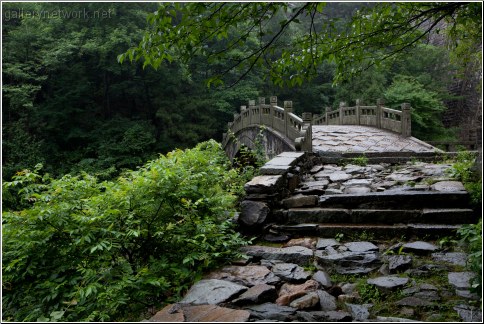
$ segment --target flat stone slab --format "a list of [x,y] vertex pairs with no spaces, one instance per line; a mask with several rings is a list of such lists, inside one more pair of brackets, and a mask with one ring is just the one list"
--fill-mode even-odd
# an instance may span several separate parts
[[430,243],[422,241],[414,241],[416,242],[412,242],[404,244],[403,247],[402,251],[407,252],[413,252],[417,254],[429,254],[434,251],[438,250],[438,247]]
[[448,192],[465,191],[465,189],[462,183],[458,181],[440,181],[431,185],[431,190],[442,192]]
[[329,288],[332,286],[332,282],[330,276],[330,275],[323,271],[319,270],[313,275],[312,279],[316,281],[320,284],[325,288]]
[[329,239],[323,238],[319,238],[316,245],[316,249],[321,250],[319,249],[323,249],[329,246],[337,246],[341,244],[333,238],[327,238]]
[[286,306],[282,306],[272,303],[265,303],[260,305],[252,306],[246,308],[251,314],[251,316],[257,318],[257,319],[268,320],[286,321],[291,315],[295,314],[296,310],[295,308]]
[[448,279],[449,283],[457,289],[460,290],[469,289],[471,286],[470,282],[471,280],[475,275],[474,273],[470,272],[449,272],[448,275]]
[[193,285],[180,303],[187,304],[217,304],[225,302],[246,291],[247,287],[227,281],[215,279],[207,279],[205,280],[201,280]]
[[378,251],[378,247],[372,243],[370,242],[363,241],[359,242],[353,242],[345,243],[344,246],[348,248],[349,251],[356,252],[361,252]]
[[248,194],[271,193],[275,193],[279,188],[282,184],[283,177],[280,175],[264,175],[255,177],[244,185],[244,188],[247,193]]
[[432,258],[437,261],[442,261],[450,263],[455,265],[466,266],[467,256],[465,253],[459,252],[448,252],[446,253],[432,253]]
[[395,290],[397,288],[402,287],[406,284],[408,283],[409,279],[407,278],[398,277],[394,276],[386,276],[382,277],[379,277],[367,280],[367,283],[373,285],[382,290],[388,292]]
[[152,322],[247,322],[250,316],[250,312],[243,310],[239,310],[216,306],[217,305],[197,305],[169,304],[147,321]]
[[273,301],[277,298],[277,292],[275,287],[271,285],[264,284],[260,284],[250,288],[236,299],[231,302],[235,305],[239,305],[256,304]]
[[300,266],[296,264],[290,263],[278,263],[273,266],[271,271],[277,276],[281,278],[290,282],[298,282],[307,280],[311,277],[311,273],[306,271]]
[[261,284],[276,284],[281,281],[279,277],[278,277],[266,267],[261,265],[250,265],[246,266],[229,266],[225,267],[220,270],[211,272],[207,277],[209,279],[216,279],[233,282],[237,284],[249,287]]
[[247,247],[242,247],[241,251],[247,255],[270,260],[280,260],[285,262],[303,264],[307,264],[313,256],[313,251],[307,248],[299,246],[295,246],[284,248],[278,248],[262,246],[249,246]]

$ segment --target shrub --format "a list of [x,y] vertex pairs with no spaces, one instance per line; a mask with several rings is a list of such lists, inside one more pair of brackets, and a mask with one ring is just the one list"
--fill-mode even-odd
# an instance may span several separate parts
[[29,207],[18,210],[12,209],[3,213],[3,315],[5,320],[22,321],[51,320],[74,321],[96,321],[137,319],[136,315],[148,307],[159,306],[162,302],[176,300],[205,270],[237,256],[238,247],[247,243],[234,229],[231,221],[236,200],[233,190],[240,187],[238,174],[233,170],[229,170],[229,164],[219,144],[211,140],[198,145],[193,149],[183,151],[177,150],[150,162],[136,171],[127,171],[115,181],[100,182],[94,177],[87,174],[76,176],[67,175],[57,180],[27,171],[18,173],[12,182],[4,183],[3,190],[15,195]]

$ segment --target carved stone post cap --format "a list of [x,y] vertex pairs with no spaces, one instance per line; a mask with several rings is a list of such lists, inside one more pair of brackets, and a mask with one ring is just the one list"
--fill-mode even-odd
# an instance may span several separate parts
[[256,105],[256,101],[254,100],[249,100],[248,103],[249,107],[254,106]]
[[361,100],[360,99],[356,99],[355,102],[357,106],[361,104]]
[[304,122],[311,122],[312,120],[312,113],[308,112],[304,112],[303,114],[302,112],[302,118]]
[[411,107],[410,103],[402,103],[401,106],[402,110],[410,110],[411,108]]
[[339,105],[339,107],[345,107],[346,106],[346,102],[340,102]]
[[241,111],[245,111],[247,108],[247,106],[243,105],[240,107]]
[[378,100],[377,98],[377,105],[382,106],[383,106],[385,102],[384,103],[384,99],[379,98]]
[[274,106],[277,105],[277,96],[271,96],[270,99],[270,104]]
[[260,97],[258,98],[259,104],[265,104],[265,97]]
[[290,113],[292,110],[292,101],[284,101],[284,109],[289,111]]

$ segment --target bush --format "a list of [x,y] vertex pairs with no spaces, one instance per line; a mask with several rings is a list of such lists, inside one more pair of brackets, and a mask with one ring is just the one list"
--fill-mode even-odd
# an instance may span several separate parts
[[240,187],[239,177],[234,170],[229,170],[229,164],[218,142],[208,141],[186,151],[177,150],[148,163],[138,170],[126,172],[115,181],[100,182],[94,177],[87,174],[76,176],[67,175],[57,180],[27,171],[18,173],[11,182],[4,183],[3,190],[29,206],[20,210],[3,211],[3,320],[18,321],[54,320],[71,321],[96,321],[137,319],[136,315],[148,307],[158,306],[163,302],[176,300],[205,270],[238,256],[238,248],[248,243],[233,228],[232,220],[236,198],[233,191]]

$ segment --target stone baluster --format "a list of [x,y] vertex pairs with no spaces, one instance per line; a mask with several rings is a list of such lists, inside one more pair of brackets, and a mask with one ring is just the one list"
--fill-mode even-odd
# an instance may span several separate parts
[[339,107],[339,124],[342,125],[343,125],[344,121],[344,113],[343,109],[346,105],[346,103],[344,102],[340,102]]
[[384,105],[384,100],[382,99],[377,99],[376,114],[376,127],[378,128],[382,128],[382,109]]
[[303,126],[306,130],[306,136],[304,144],[303,150],[310,153],[312,152],[312,113],[308,112],[306,112],[302,114],[303,124],[305,125]]
[[411,108],[409,103],[404,103],[401,105],[402,111],[402,117],[401,124],[402,128],[401,133],[402,131],[402,136],[406,137],[410,137],[411,135]]
[[292,101],[284,101],[284,126],[285,124],[284,130],[285,134],[283,134],[287,137],[289,137],[289,127],[291,127],[291,125],[289,123],[289,118],[288,114],[291,113],[292,113]]
[[356,99],[356,108],[355,106],[356,112],[356,124],[359,125],[360,125],[360,118],[361,112],[360,103],[360,99]]
[[329,125],[329,112],[331,111],[331,107],[326,107],[325,115],[326,125]]
[[[259,125],[263,124],[262,119],[262,112],[263,108],[265,105],[265,98],[263,97],[259,97],[259,102],[258,117],[258,123]],[[255,119],[255,116],[254,117]]]

